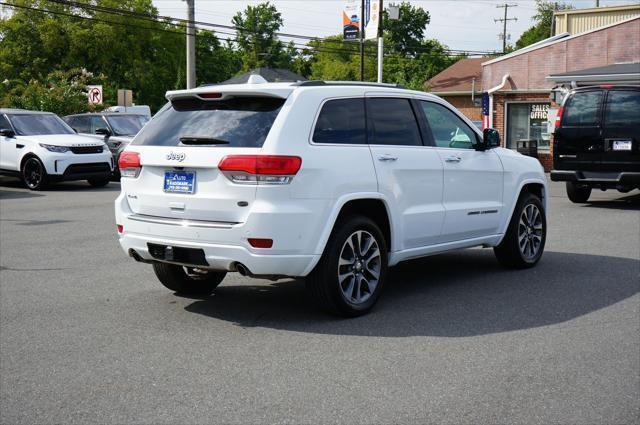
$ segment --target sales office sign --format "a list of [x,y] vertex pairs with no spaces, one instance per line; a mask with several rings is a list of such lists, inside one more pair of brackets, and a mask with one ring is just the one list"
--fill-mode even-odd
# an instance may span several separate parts
[[531,104],[530,109],[530,120],[542,120],[546,121],[548,118],[549,108],[550,108],[549,104]]

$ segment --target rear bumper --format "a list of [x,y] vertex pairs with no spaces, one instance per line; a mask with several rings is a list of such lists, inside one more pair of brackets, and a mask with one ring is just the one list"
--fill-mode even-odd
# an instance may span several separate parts
[[206,268],[225,271],[238,271],[238,264],[243,265],[251,275],[260,276],[295,277],[308,275],[310,266],[316,263],[317,257],[313,255],[266,255],[253,253],[243,246],[201,243],[176,239],[155,238],[148,235],[136,234],[126,230],[126,225],[124,225],[125,230],[119,240],[121,247],[131,256],[137,256],[144,261],[158,261],[149,251],[149,244],[157,244],[175,247],[199,249],[203,250],[207,264]]
[[[116,211],[116,223],[123,226],[123,231],[119,236],[120,245],[127,254],[138,260],[173,262],[151,254],[149,244],[163,245],[178,248],[191,248],[203,251],[206,264],[202,267],[214,270],[237,271],[240,263],[251,275],[260,276],[297,277],[306,276],[313,268],[321,256],[304,247],[304,243],[318,240],[306,235],[305,231],[311,230],[309,213],[304,211],[289,211],[281,205],[278,213],[253,211],[244,223],[185,220],[178,217],[158,217],[136,214],[131,211],[125,195],[121,194],[115,201]],[[248,242],[249,237],[268,237],[274,240],[273,248],[254,248]]]
[[575,182],[587,186],[601,187],[605,188],[628,187],[640,187],[640,172],[594,172],[563,170],[552,170],[550,176],[552,181],[566,181]]

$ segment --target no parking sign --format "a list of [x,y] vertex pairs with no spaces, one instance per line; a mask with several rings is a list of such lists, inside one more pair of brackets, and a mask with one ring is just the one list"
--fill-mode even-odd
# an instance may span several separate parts
[[89,104],[94,105],[102,105],[103,101],[103,92],[102,85],[87,85],[88,93],[88,100]]

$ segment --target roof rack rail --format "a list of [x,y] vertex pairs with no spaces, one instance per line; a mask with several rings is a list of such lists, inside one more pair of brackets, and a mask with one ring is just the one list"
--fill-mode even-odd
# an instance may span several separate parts
[[331,86],[356,86],[379,87],[390,88],[405,89],[405,87],[401,85],[397,84],[383,83],[367,82],[353,81],[335,81],[313,80],[305,81],[292,83],[293,86],[304,87]]

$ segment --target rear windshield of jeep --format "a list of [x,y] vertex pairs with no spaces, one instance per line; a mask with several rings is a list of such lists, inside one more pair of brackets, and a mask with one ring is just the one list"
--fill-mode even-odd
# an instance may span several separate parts
[[164,108],[143,128],[134,141],[134,145],[171,146],[188,146],[261,147],[265,140],[285,100],[280,98],[251,96],[253,97],[235,97],[223,100],[203,100],[192,98],[175,100]]

